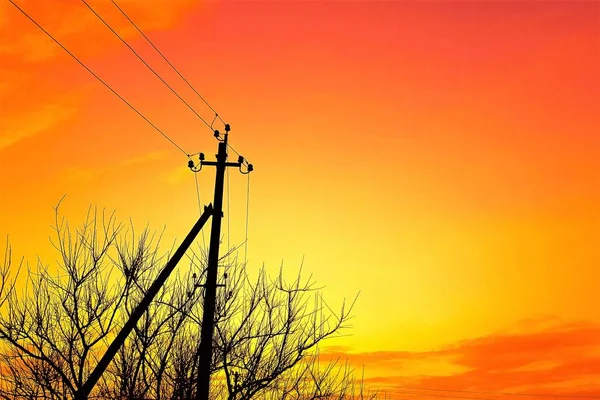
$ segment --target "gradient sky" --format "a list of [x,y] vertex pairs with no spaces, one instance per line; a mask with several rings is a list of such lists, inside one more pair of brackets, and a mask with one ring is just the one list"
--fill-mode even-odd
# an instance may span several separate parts
[[[304,272],[327,287],[323,290],[333,306],[361,291],[350,336],[330,342],[322,357],[348,357],[373,384],[398,394],[408,387],[485,391],[600,393],[600,251],[600,3],[595,1],[418,1],[392,2],[342,1],[220,2],[122,0],[118,2],[232,127],[230,143],[256,166],[250,182],[249,269],[277,269],[281,261],[293,270],[304,260]],[[182,238],[199,215],[194,178],[183,155],[83,69],[7,1],[0,8],[0,235],[9,234],[16,255],[54,259],[48,241],[54,206],[65,192],[64,213],[78,222],[90,204],[117,211],[118,217],[158,229],[167,226],[167,238]],[[212,158],[217,145],[209,130],[79,1],[20,1],[16,2],[189,153],[202,151]],[[161,60],[107,0],[90,0],[90,4],[210,122],[211,113]],[[229,240],[232,245],[244,241],[247,177],[231,170]],[[511,399],[507,396],[421,391],[412,397],[432,400],[447,396]],[[209,203],[215,172],[209,169],[199,174],[201,202]]]

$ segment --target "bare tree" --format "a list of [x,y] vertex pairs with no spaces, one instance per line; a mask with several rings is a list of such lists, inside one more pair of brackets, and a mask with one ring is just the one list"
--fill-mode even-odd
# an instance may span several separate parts
[[[26,268],[26,285],[15,285],[24,262],[14,269],[8,242],[0,272],[0,397],[7,399],[71,399],[82,386],[104,351],[153,282],[169,255],[159,253],[161,235],[153,235],[147,228],[137,235],[133,227],[117,222],[115,216],[91,208],[82,226],[73,230],[61,216],[57,205],[52,243],[60,256],[53,268],[38,260],[34,269]],[[337,362],[322,364],[317,357],[319,344],[347,329],[353,304],[335,311],[326,304],[311,278],[303,280],[300,271],[292,281],[285,281],[283,269],[272,279],[263,268],[255,279],[250,278],[244,265],[236,261],[233,252],[220,260],[224,287],[219,291],[215,318],[214,355],[212,363],[212,396],[216,399],[326,399],[376,398],[359,384],[350,366]],[[189,267],[179,269],[161,290],[126,341],[92,393],[91,397],[111,399],[189,399],[194,395],[199,341],[206,256],[200,251],[189,256]]]

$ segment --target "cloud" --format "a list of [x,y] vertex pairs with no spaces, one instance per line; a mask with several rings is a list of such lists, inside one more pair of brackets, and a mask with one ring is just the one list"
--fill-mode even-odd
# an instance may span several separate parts
[[[360,368],[364,365],[366,374],[373,370],[378,372],[366,378],[367,383],[382,388],[401,397],[411,396],[437,398],[445,396],[456,397],[457,392],[424,391],[423,388],[491,392],[575,393],[590,395],[600,395],[600,383],[597,378],[600,374],[600,323],[586,321],[557,323],[557,319],[541,319],[521,322],[510,330],[487,336],[463,341],[433,351],[421,352],[386,351],[367,353],[349,353],[342,351],[327,351],[320,356],[325,359],[338,357],[345,358],[353,365]],[[406,388],[418,388],[416,392]],[[505,400],[512,396],[504,396]]]
[[23,58],[23,60],[30,62],[35,62],[47,60],[57,54],[61,49],[52,42],[42,33],[35,32],[37,33],[27,33],[10,43],[0,43],[0,54],[11,56],[19,56]]
[[24,87],[28,83],[29,79],[28,75],[18,70],[11,70],[3,68],[0,68],[0,101],[4,102],[8,100],[9,96],[17,90]]
[[63,178],[68,181],[76,183],[86,183],[95,179],[101,172],[102,174],[102,169],[98,168],[91,168],[79,166],[72,166],[65,169],[62,173]]
[[187,168],[178,167],[178,168],[173,169],[163,175],[163,179],[171,186],[176,186],[180,184],[185,181],[187,182],[190,178],[190,170]]
[[75,106],[66,101],[54,103],[44,105],[28,113],[19,115],[15,118],[6,118],[0,121],[0,151],[20,141],[44,132],[52,128],[72,116],[76,110]]
[[123,159],[112,164],[98,167],[90,167],[77,165],[66,168],[63,172],[63,178],[71,182],[84,183],[97,179],[99,176],[122,169],[124,167],[140,165],[151,163],[164,159],[168,153],[164,151],[155,151]]
[[0,6],[0,29],[2,29],[2,27],[8,23],[8,18],[7,14],[8,14],[7,10],[10,5],[9,3],[5,2],[3,2]]
[[[58,40],[69,48],[73,47],[78,56],[104,52],[113,47],[122,45],[93,13],[81,2],[63,1],[48,2],[17,2],[19,6]],[[0,54],[19,58],[27,62],[42,62],[50,60],[62,51],[58,46],[12,5],[3,4],[0,8]],[[144,2],[128,0],[120,1],[119,5],[145,33],[169,28],[175,25],[194,7],[198,7],[198,2],[190,0],[173,0],[161,3],[160,8],[152,1]],[[113,5],[107,2],[99,2],[89,1],[90,6],[110,24],[125,40],[140,35],[120,13]]]
[[129,166],[143,164],[164,159],[168,153],[164,151],[156,151],[131,157],[120,161],[118,165],[121,166]]
[[[74,89],[63,85],[51,75],[54,61],[59,62],[57,55],[71,63],[66,54],[30,21],[9,3],[2,2],[0,9],[0,151],[20,141],[44,132],[73,116],[78,101],[73,101],[73,94],[66,91]],[[85,62],[93,55],[109,52],[122,45],[83,3],[64,0],[46,2],[21,0],[16,3]],[[157,6],[154,2],[140,2],[136,0],[123,0],[118,3],[146,33],[176,25],[191,9],[199,5],[195,0],[173,0]],[[90,5],[104,17],[124,38],[139,37],[138,33],[110,2],[90,1]],[[79,86],[79,97],[83,96]]]

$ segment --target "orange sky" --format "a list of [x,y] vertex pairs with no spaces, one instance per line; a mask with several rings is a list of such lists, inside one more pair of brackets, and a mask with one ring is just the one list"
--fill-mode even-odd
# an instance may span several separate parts
[[[600,394],[600,305],[597,299],[600,225],[600,2],[552,1],[261,2],[119,1],[121,5],[232,127],[230,143],[252,162],[248,257],[251,269],[284,265],[295,269],[305,256],[304,271],[326,286],[325,294],[335,304],[361,290],[352,335],[332,342],[324,357],[349,356],[373,384],[401,393],[404,386],[480,391],[577,392]],[[0,235],[10,234],[15,255],[54,257],[48,242],[53,206],[66,192],[65,213],[77,222],[90,204],[116,210],[119,217],[159,229],[166,225],[168,237],[183,237],[198,215],[194,178],[184,156],[67,55],[6,1],[0,7]],[[188,152],[202,151],[212,158],[217,146],[210,132],[80,1],[16,2]],[[89,1],[209,122],[212,113],[170,70],[107,0]],[[231,245],[244,240],[246,177],[231,170]],[[210,169],[199,174],[202,202],[208,203],[215,173]],[[426,392],[446,397],[510,398],[464,392]]]

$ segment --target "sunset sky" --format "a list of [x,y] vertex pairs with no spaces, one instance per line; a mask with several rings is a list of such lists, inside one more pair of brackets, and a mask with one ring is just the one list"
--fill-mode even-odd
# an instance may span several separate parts
[[[533,399],[480,392],[580,393],[600,395],[600,15],[600,1],[260,1],[122,0],[118,3],[231,126],[230,144],[256,166],[250,178],[248,268],[254,272],[264,265],[274,272],[281,264],[295,272],[304,258],[303,271],[325,286],[324,294],[333,306],[360,293],[350,334],[322,347],[323,358],[347,357],[358,369],[364,365],[367,382],[400,398],[433,400],[442,398]],[[49,243],[54,206],[65,193],[63,212],[77,224],[91,204],[117,212],[118,218],[159,230],[166,226],[167,239],[183,238],[199,215],[194,176],[187,167],[187,157],[138,116],[7,1],[0,3],[0,236],[10,235],[14,254],[35,263],[36,254],[49,263],[56,257]],[[188,153],[203,152],[213,160],[217,144],[210,130],[79,1],[14,0],[21,7]],[[108,0],[88,1],[210,124],[214,115],[187,87]],[[223,228],[226,243],[239,244],[245,239],[247,177],[230,170],[230,201]],[[207,168],[198,174],[202,204],[211,202],[215,170]],[[405,387],[458,390],[442,391],[409,390]]]

